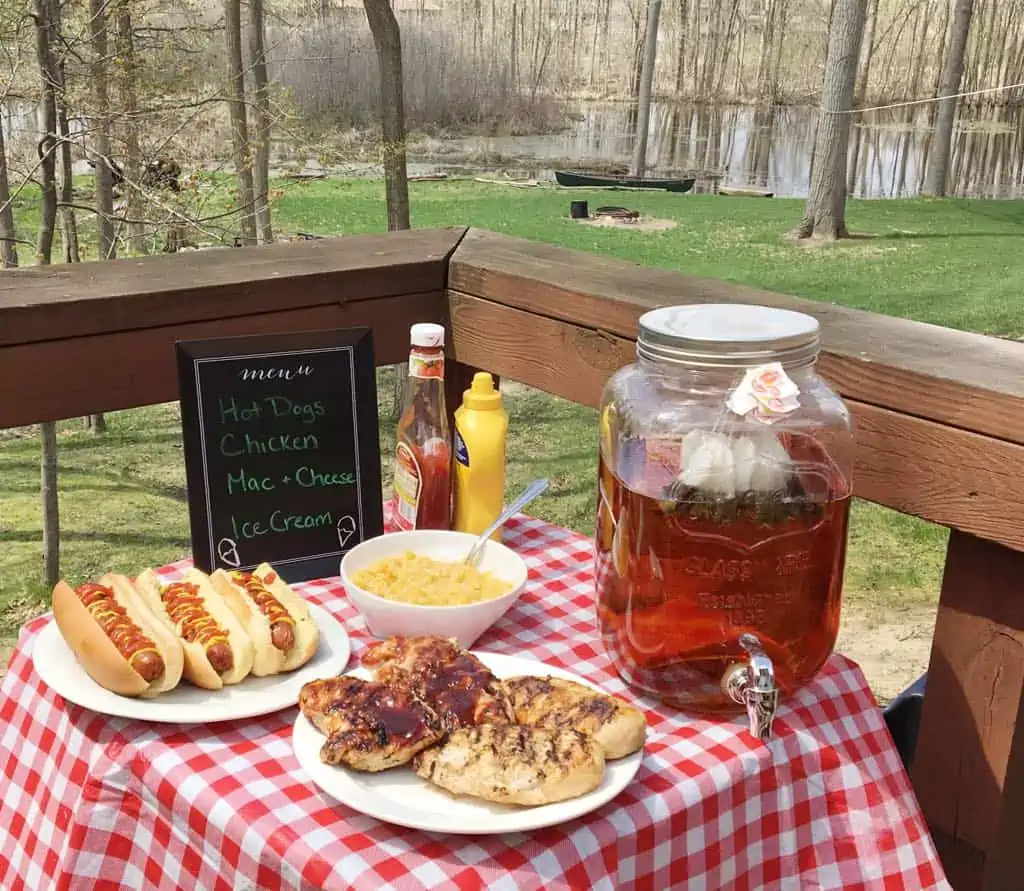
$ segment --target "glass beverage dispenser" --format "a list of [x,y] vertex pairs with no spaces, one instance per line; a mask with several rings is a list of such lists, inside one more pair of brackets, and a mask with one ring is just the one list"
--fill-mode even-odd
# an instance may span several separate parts
[[754,736],[768,739],[778,699],[812,680],[832,651],[838,630],[850,500],[853,444],[849,413],[842,401],[815,372],[820,327],[814,317],[763,306],[710,304],[661,308],[645,314],[639,321],[636,362],[620,370],[608,381],[602,403],[596,542],[597,610],[604,644],[621,677],[636,689],[688,710],[721,713],[746,709]]

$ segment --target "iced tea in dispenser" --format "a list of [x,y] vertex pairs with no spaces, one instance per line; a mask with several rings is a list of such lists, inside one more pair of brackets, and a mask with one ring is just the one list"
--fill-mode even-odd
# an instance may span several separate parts
[[618,371],[607,384],[602,402],[596,544],[598,618],[605,646],[620,675],[634,688],[686,709],[705,712],[748,711],[753,733],[767,739],[779,695],[791,693],[813,678],[833,650],[838,628],[851,492],[852,434],[848,409],[815,371],[820,334],[817,320],[805,314],[762,306],[713,304],[661,308],[640,317],[636,362]]

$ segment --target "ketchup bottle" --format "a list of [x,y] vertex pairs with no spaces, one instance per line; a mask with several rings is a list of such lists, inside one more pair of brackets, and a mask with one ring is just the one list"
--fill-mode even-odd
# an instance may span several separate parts
[[424,529],[449,529],[451,525],[451,449],[444,391],[444,327],[438,324],[421,323],[412,325],[407,388],[402,413],[398,422],[391,523],[399,530]]

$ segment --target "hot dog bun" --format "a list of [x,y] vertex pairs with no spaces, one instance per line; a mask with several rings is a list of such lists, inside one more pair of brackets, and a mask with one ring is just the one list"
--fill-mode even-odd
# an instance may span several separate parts
[[[143,573],[136,579],[136,587],[154,614],[181,642],[184,654],[184,676],[196,686],[214,690],[238,683],[251,673],[254,660],[254,645],[246,631],[204,573],[193,568],[178,582],[162,582],[151,569]],[[221,671],[217,665],[226,655],[230,664]]]
[[[51,601],[58,629],[84,669],[98,684],[114,693],[130,697],[151,698],[178,686],[183,670],[184,651],[177,638],[167,630],[147,606],[128,578],[122,575],[108,573],[97,582],[81,586],[76,590],[63,580],[54,587]],[[148,638],[132,657],[137,663],[147,659],[150,672],[157,672],[151,681],[139,673],[105,629],[103,621],[114,622],[115,637],[123,645],[129,641],[125,635],[126,628],[137,638],[138,633]],[[94,598],[91,610],[83,601],[78,592]]]
[[245,628],[255,645],[255,658],[252,673],[258,677],[292,671],[307,663],[318,649],[319,631],[304,600],[296,594],[269,564],[263,563],[251,573],[216,570],[210,577],[211,582]]

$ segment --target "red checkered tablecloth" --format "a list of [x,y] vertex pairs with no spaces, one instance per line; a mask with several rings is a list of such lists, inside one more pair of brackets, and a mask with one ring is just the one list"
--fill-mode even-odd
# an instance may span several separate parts
[[[290,747],[294,708],[263,718],[203,726],[171,726],[109,718],[66,702],[41,682],[32,665],[32,647],[49,615],[26,625],[0,690],[0,762],[4,783],[0,831],[0,888],[148,888],[490,889],[494,891],[620,889],[909,889],[949,888],[909,783],[865,679],[856,665],[836,654],[813,684],[780,710],[773,744],[762,747],[736,722],[699,720],[643,699],[651,733],[635,782],[607,806],[567,824],[528,833],[473,837],[405,830],[356,813],[320,792],[301,771]],[[508,526],[508,542],[527,559],[531,577],[521,601],[475,645],[482,650],[528,656],[578,672],[618,693],[628,693],[609,664],[594,624],[591,540],[566,530],[525,517]],[[369,639],[365,627],[335,578],[296,586],[343,621],[352,638],[354,661]],[[184,568],[180,563],[162,571],[171,578]]]

